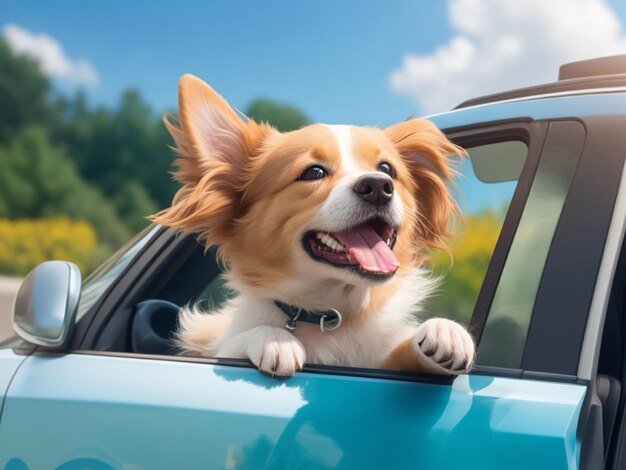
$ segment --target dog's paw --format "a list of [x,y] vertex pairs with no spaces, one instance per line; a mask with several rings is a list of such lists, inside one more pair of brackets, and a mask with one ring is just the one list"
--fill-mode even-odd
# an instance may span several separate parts
[[433,318],[420,325],[414,338],[414,347],[428,359],[439,373],[456,374],[467,372],[471,367],[474,359],[475,349],[472,338],[464,327],[453,321],[440,318]]
[[284,329],[267,326],[262,326],[256,333],[257,340],[248,345],[247,355],[254,365],[262,372],[273,377],[290,377],[294,375],[296,371],[301,370],[305,362],[306,356],[304,348],[301,342],[292,334]]

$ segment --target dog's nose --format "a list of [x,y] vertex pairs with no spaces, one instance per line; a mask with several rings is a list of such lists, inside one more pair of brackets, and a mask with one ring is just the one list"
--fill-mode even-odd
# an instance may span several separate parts
[[393,195],[394,189],[393,181],[389,176],[381,174],[371,175],[363,175],[358,179],[353,187],[354,192],[361,197],[367,202],[376,206],[380,206],[384,205],[390,201]]

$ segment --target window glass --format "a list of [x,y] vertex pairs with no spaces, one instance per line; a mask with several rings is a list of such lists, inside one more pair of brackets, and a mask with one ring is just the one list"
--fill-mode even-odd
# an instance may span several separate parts
[[537,292],[552,239],[583,147],[585,135],[584,126],[576,122],[551,122],[535,177],[502,273],[490,310],[479,348],[478,363],[482,365],[516,368],[520,367],[527,333]]
[[506,141],[466,148],[469,158],[464,159],[458,166],[459,175],[454,186],[455,196],[463,215],[463,222],[456,221],[452,225],[456,235],[450,246],[451,253],[435,253],[433,271],[441,280],[436,293],[426,304],[425,317],[446,317],[468,325],[511,200],[529,150],[525,143],[520,141]]
[[159,230],[160,226],[156,225],[147,228],[135,236],[83,281],[81,291],[81,296],[77,312],[76,321],[80,320],[85,313],[91,308],[107,289],[155,234]]
[[222,273],[215,277],[205,288],[198,297],[198,300],[200,307],[207,311],[211,311],[224,303],[235,295],[235,292],[229,289],[226,284],[226,275]]

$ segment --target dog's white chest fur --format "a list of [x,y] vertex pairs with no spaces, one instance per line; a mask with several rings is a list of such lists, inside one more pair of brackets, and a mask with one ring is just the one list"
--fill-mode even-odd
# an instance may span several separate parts
[[[422,269],[414,269],[404,280],[387,302],[376,312],[361,313],[357,311],[345,316],[342,324],[337,330],[323,333],[318,325],[298,321],[294,332],[286,330],[285,325],[289,319],[270,299],[244,293],[237,296],[216,312],[208,313],[192,308],[183,308],[180,317],[179,346],[187,353],[208,356],[245,358],[250,356],[250,345],[272,343],[279,349],[285,346],[290,337],[295,337],[304,349],[303,361],[316,364],[378,368],[393,348],[413,335],[418,324],[415,315],[421,303],[432,290],[434,283]],[[334,282],[334,287],[319,286],[330,306],[339,307],[367,302],[371,299],[360,299],[358,290],[346,295],[346,288]],[[297,290],[297,286],[287,285],[291,291]]]

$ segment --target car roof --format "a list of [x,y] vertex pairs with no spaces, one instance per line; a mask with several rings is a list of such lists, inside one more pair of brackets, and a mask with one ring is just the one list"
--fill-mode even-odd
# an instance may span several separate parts
[[623,90],[626,89],[626,74],[617,74],[609,76],[574,79],[566,80],[534,86],[488,95],[467,100],[458,105],[455,109],[459,109],[473,106],[483,104],[523,99],[536,99],[549,96],[564,96],[574,94],[582,94],[599,93]]
[[607,90],[626,87],[626,54],[614,56],[597,58],[565,64],[560,67],[557,81],[549,83],[506,91],[475,98],[462,102],[455,109],[463,108],[482,104],[507,101],[522,98],[535,98],[548,95],[552,96],[574,92],[583,93],[602,89]]

